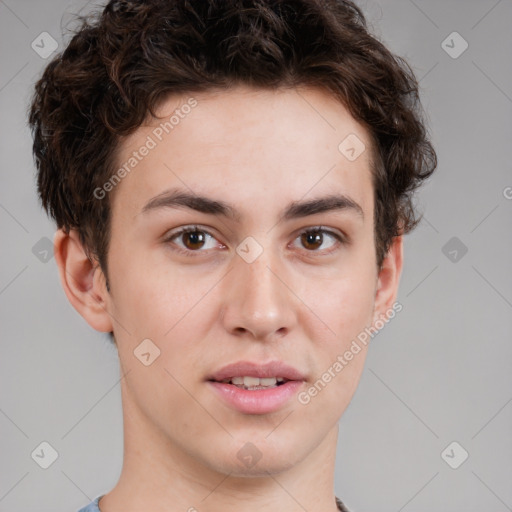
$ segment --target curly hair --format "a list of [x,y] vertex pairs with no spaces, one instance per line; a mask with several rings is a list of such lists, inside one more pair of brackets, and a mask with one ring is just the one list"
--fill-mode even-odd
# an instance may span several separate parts
[[413,193],[437,166],[436,154],[427,134],[415,75],[405,60],[393,54],[369,32],[363,13],[353,2],[340,0],[112,0],[98,13],[82,19],[67,47],[48,64],[36,85],[29,112],[29,122],[34,138],[33,151],[38,171],[38,191],[43,207],[65,231],[76,229],[85,248],[99,263],[108,279],[106,260],[110,235],[110,200],[101,200],[92,192],[108,180],[116,168],[116,150],[122,137],[135,131],[169,95],[226,89],[239,85],[267,88],[306,86],[319,87],[333,95],[345,106],[354,118],[368,129],[372,139],[372,175],[375,202],[374,219],[376,257],[379,268],[394,237],[412,230],[420,219],[413,202]]

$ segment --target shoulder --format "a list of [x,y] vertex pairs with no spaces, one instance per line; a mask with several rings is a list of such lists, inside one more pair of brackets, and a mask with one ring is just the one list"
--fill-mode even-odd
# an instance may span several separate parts
[[[88,505],[78,510],[77,512],[100,512],[98,504],[99,501],[102,496],[99,496]],[[337,506],[340,511],[341,512],[350,512],[339,498],[335,497]]]
[[77,512],[100,512],[100,510],[98,504],[99,501],[102,496],[101,494],[100,496],[96,497],[91,503],[84,507],[78,510]]

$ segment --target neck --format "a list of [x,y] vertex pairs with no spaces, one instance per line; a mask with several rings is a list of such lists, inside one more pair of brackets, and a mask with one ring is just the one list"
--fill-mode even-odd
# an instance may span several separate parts
[[124,434],[124,458],[121,474],[116,487],[99,501],[101,512],[137,512],[149,510],[156,512],[211,512],[222,510],[226,512],[242,510],[293,512],[337,512],[333,484],[335,458],[338,429],[336,423],[319,445],[300,462],[282,471],[266,471],[263,467],[261,474],[248,476],[223,472],[203,464],[184,450],[147,421],[141,412],[125,399],[123,394]]

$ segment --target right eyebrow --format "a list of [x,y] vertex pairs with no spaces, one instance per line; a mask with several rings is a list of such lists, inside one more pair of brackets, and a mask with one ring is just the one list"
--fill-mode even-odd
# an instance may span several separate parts
[[146,203],[141,212],[142,213],[157,209],[164,208],[186,207],[206,214],[221,215],[239,221],[241,216],[233,207],[222,201],[209,198],[197,195],[178,189],[171,189],[156,196]]

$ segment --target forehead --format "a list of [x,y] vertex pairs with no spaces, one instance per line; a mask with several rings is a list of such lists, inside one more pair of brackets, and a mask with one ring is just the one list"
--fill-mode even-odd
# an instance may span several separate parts
[[157,118],[148,119],[139,129],[120,143],[117,165],[129,169],[115,193],[116,201],[135,215],[140,212],[148,200],[169,189],[179,186],[197,194],[226,199],[239,205],[242,210],[256,203],[265,204],[270,213],[270,204],[287,203],[301,198],[336,193],[350,195],[369,213],[372,208],[373,196],[371,175],[370,138],[366,129],[351,116],[342,103],[325,91],[311,88],[270,90],[237,87],[233,89],[170,97],[158,107]]

